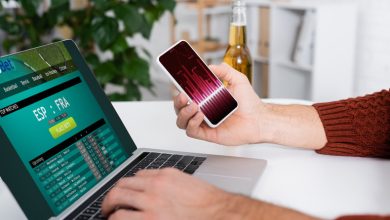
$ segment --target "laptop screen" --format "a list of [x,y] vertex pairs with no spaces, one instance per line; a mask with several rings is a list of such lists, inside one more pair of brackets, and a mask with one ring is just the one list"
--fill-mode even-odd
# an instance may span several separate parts
[[8,139],[21,161],[54,214],[58,214],[68,207],[126,160],[130,156],[121,143],[94,96],[84,78],[76,66],[63,42],[56,43],[0,58],[0,124]]

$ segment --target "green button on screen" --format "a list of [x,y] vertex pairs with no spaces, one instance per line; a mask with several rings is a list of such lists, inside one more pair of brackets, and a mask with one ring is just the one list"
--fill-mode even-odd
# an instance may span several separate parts
[[67,133],[73,129],[77,127],[77,125],[73,118],[74,117],[71,117],[54,126],[50,128],[49,127],[49,131],[53,138],[56,139]]

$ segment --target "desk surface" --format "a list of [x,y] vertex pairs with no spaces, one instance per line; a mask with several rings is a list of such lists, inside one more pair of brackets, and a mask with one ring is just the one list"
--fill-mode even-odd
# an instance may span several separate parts
[[[358,213],[390,214],[390,161],[376,159],[332,156],[321,155],[309,150],[298,149],[268,144],[260,144],[235,147],[227,147],[186,137],[185,132],[176,127],[176,119],[172,102],[120,102],[113,104],[133,139],[139,148],[151,148],[182,151],[247,157],[264,159],[268,160],[268,165],[254,192],[253,197],[302,211],[319,217],[330,218],[345,214]],[[24,217],[8,192],[1,183],[0,188],[0,216],[10,216],[7,219]]]

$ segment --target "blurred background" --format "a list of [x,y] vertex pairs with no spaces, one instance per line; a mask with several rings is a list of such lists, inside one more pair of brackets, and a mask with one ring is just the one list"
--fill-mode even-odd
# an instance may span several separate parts
[[[225,53],[228,41],[230,18],[232,10],[231,1],[226,0],[214,1],[209,0],[187,1],[163,0],[122,1],[116,0],[107,1],[101,0],[19,0],[1,0],[0,25],[0,54],[4,55],[28,48],[63,39],[74,39],[94,72],[101,85],[112,100],[170,100],[175,93],[171,82],[155,62],[156,57],[176,41],[184,38],[192,44],[207,63],[221,63]],[[315,101],[327,101],[361,95],[390,88],[390,0],[246,0],[247,24],[247,45],[251,54],[253,65],[253,88],[262,98],[294,98]]]

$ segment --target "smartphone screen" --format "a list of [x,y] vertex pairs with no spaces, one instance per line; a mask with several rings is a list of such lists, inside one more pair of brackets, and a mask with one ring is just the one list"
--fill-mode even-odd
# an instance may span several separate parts
[[199,105],[200,109],[212,125],[218,125],[223,120],[233,111],[237,108],[238,104],[236,101],[222,83],[209,69],[188,43],[184,41],[181,41],[159,57],[159,61],[165,68],[176,82],[195,103]]

